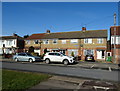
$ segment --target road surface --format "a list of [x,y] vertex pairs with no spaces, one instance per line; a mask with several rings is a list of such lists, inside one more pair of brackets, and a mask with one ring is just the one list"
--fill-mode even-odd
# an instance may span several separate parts
[[57,66],[53,66],[48,64],[48,65],[37,64],[29,63],[16,62],[0,62],[0,64],[2,63],[2,66],[0,66],[0,68],[10,69],[19,70],[26,71],[35,72],[46,73],[58,75],[68,76],[77,77],[87,78],[96,79],[104,80],[109,81],[116,81],[116,82],[120,81],[119,78],[118,80],[119,74],[120,72],[118,71],[111,71],[96,69],[88,69],[76,67],[72,67],[62,66],[63,67]]

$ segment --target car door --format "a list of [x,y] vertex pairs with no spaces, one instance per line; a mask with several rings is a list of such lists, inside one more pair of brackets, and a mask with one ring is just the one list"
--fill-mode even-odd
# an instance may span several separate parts
[[27,55],[25,53],[21,53],[20,55],[19,53],[19,60],[22,61],[28,61],[26,59]]
[[19,61],[24,61],[23,58],[23,53],[19,53],[17,57]]
[[54,60],[54,62],[61,62],[62,61],[62,57],[60,53],[55,53]]
[[55,60],[55,58],[54,53],[49,53],[48,55],[48,59],[49,58],[51,62]]
[[25,53],[23,55],[23,59],[24,61],[28,61],[29,60],[29,56]]

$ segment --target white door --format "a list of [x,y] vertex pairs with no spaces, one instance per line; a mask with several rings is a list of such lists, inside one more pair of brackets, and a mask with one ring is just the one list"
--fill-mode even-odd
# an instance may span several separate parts
[[102,59],[102,51],[97,51],[97,59]]
[[40,56],[40,49],[35,49],[34,52],[38,53]]

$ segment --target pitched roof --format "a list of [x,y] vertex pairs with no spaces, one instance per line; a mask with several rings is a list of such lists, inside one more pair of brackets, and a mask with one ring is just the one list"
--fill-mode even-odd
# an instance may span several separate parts
[[40,33],[38,34],[33,34],[25,39],[26,40],[36,39],[40,39],[44,37],[43,36],[47,33]]
[[0,36],[1,39],[19,39],[17,38],[22,39],[24,39],[22,37],[18,36]]
[[55,38],[60,39],[74,39],[89,38],[107,38],[107,30],[90,30],[88,31],[84,31],[86,32],[80,31],[67,32],[63,32],[51,33],[47,34],[49,33],[34,34],[33,34],[25,40],[34,39],[57,39]]

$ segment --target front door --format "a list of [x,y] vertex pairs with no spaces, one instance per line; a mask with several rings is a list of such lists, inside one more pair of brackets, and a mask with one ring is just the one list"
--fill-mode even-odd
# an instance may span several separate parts
[[102,51],[97,51],[97,59],[102,59]]

